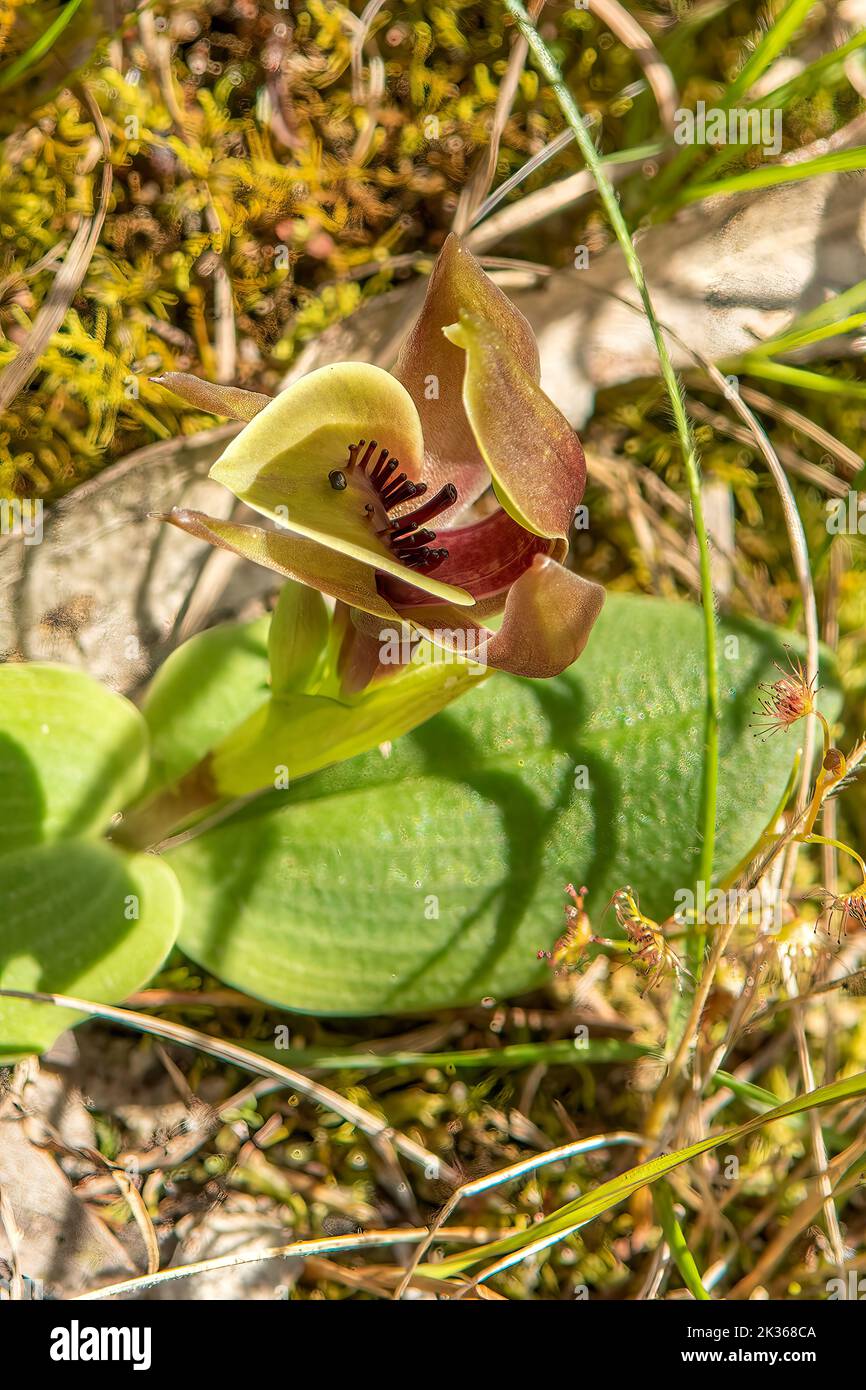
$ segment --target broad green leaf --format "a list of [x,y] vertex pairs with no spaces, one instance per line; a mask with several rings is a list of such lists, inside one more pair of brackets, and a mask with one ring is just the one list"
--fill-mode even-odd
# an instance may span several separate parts
[[485,1263],[520,1250],[525,1245],[548,1236],[574,1231],[629,1197],[639,1189],[664,1177],[685,1162],[722,1146],[736,1143],[769,1124],[829,1104],[866,1094],[866,1072],[861,1072],[818,1088],[776,1107],[768,1112],[676,1151],[661,1155],[632,1168],[567,1204],[530,1228],[501,1238],[482,1247],[444,1259],[441,1263],[422,1267],[426,1274],[436,1270],[436,1276],[444,1278],[477,1263]]
[[[152,854],[127,855],[102,842],[71,841],[16,850],[4,856],[0,878],[0,988],[62,992],[102,1002],[118,1000],[148,982],[174,943],[181,912],[180,892],[170,867]],[[78,1021],[78,1016],[65,1009],[0,998],[0,1062],[47,1049],[62,1031]]]
[[[662,919],[673,910],[676,890],[690,887],[697,872],[704,702],[703,635],[700,611],[693,606],[611,594],[580,661],[558,679],[534,682],[497,675],[395,744],[389,758],[375,751],[263,797],[169,855],[185,894],[182,947],[206,968],[248,993],[292,1009],[344,1015],[422,1010],[511,995],[539,984],[548,969],[536,956],[561,934],[565,883],[589,885],[588,907],[598,927],[614,890],[629,882],[649,915]],[[784,639],[769,628],[729,622],[720,629],[722,716],[717,874],[738,864],[763,830],[785,788],[798,741],[798,730],[760,743],[749,728],[758,683],[773,679]],[[823,691],[822,706],[831,718],[839,705],[834,692]]]
[[[0,987],[69,992],[104,1001],[120,999],[149,979],[175,941],[181,912],[179,887],[169,866],[150,855],[128,855],[97,836],[141,789],[147,774],[148,736],[145,720],[131,703],[78,670],[52,665],[6,664],[0,672]],[[42,1051],[77,1018],[68,1011],[3,999],[0,1003],[0,1061]]]
[[78,836],[92,836],[105,829],[113,816],[141,789],[147,772],[147,730],[139,711],[126,700],[78,670],[60,665],[7,663],[0,666],[0,855],[30,845]]
[[151,770],[148,782],[148,792],[185,774],[228,732],[269,699],[268,635],[271,618],[267,615],[252,622],[225,624],[197,634],[174,651],[162,665],[148,688],[142,709],[151,737]]

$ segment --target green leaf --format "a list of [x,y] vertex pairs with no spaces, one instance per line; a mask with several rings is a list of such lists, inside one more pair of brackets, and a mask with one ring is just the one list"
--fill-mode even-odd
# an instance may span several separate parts
[[292,780],[369,750],[422,723],[490,673],[477,663],[446,657],[428,642],[418,644],[411,664],[394,676],[376,682],[355,695],[343,695],[324,649],[330,632],[322,596],[300,585],[285,585],[275,613],[252,622],[227,624],[199,633],[171,654],[150,685],[142,705],[152,745],[151,771],[145,793],[147,798],[184,775],[208,754],[209,772],[220,794],[230,798],[249,795],[281,783],[284,767]]
[[267,615],[252,622],[225,624],[199,633],[181,645],[166,660],[149,686],[142,709],[151,737],[151,770],[147,786],[148,793],[186,773],[221,739],[269,699],[268,636],[271,618]]
[[[180,944],[195,960],[245,992],[295,1010],[346,1015],[421,1010],[508,996],[539,984],[548,969],[536,956],[561,934],[565,882],[590,885],[589,909],[597,926],[614,891],[630,882],[650,916],[665,917],[674,908],[674,892],[691,885],[697,872],[704,696],[702,617],[694,606],[611,594],[579,663],[558,679],[534,682],[497,675],[396,744],[388,759],[375,751],[258,799],[223,823],[170,852],[186,901]],[[783,639],[769,628],[731,622],[721,627],[722,747],[717,866],[720,877],[750,850],[783,793],[798,742],[797,731],[760,743],[749,728],[758,683],[773,678]],[[825,690],[821,705],[830,718],[838,707],[836,695]]]
[[144,784],[147,764],[147,731],[142,717],[131,703],[75,669],[57,665],[8,663],[0,666],[0,855],[30,845],[76,836],[91,836],[99,833]]
[[[60,666],[10,663],[0,667],[0,987],[69,992],[102,1001],[121,999],[147,981],[175,942],[181,914],[180,890],[169,866],[151,855],[128,855],[97,837],[143,785],[147,774],[148,736],[145,720],[132,704],[80,671]],[[0,999],[0,1061],[44,1050],[77,1016],[50,1007]]]
[[[0,876],[0,988],[70,993],[100,1002],[122,999],[148,981],[174,943],[181,914],[180,891],[170,867],[152,854],[126,855],[105,843],[74,841],[58,844],[41,844],[5,855]],[[0,998],[0,1063],[48,1048],[63,1030],[80,1020],[69,1010]]]

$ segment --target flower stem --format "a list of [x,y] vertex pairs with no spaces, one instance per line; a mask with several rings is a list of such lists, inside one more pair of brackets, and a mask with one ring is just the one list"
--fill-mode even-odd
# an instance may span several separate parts
[[833,847],[849,856],[857,863],[861,873],[861,888],[866,888],[866,863],[859,854],[844,842],[817,834],[810,833],[805,835],[796,837],[797,841],[804,844],[820,844]]
[[125,813],[112,835],[113,841],[132,849],[151,849],[193,820],[218,805],[223,799],[215,786],[210,773],[209,759],[205,758],[176,782],[161,789]]
[[823,741],[823,758],[825,758],[830,750],[832,744],[831,733],[828,721],[821,711],[815,709],[813,712],[821,724]]
[[[649,321],[682,450],[699,553],[700,584],[704,617],[706,688],[703,779],[701,817],[701,852],[697,877],[709,888],[712,878],[715,844],[719,759],[719,678],[710,549],[701,500],[701,477],[697,449],[678,380],[653,307],[643,270],[613,187],[606,174],[575,99],[566,84],[554,58],[536,30],[520,0],[503,0],[504,6],[517,23],[540,70],[552,88],[596,186]],[[689,964],[696,979],[701,975],[706,932],[703,925],[698,923],[690,945]]]

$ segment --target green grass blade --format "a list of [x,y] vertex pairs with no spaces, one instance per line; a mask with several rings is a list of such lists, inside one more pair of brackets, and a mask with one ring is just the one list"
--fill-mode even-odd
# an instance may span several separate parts
[[866,324],[866,313],[861,312],[831,323],[809,329],[792,330],[776,339],[763,342],[749,353],[750,360],[760,357],[781,355],[808,347],[825,340],[855,331]]
[[722,1070],[717,1070],[714,1074],[711,1081],[712,1089],[717,1090],[727,1088],[739,1099],[753,1107],[760,1107],[759,1113],[763,1114],[779,1105],[779,1098],[768,1090],[753,1083],[741,1080]]
[[[826,91],[835,84],[834,72],[838,70],[839,77],[844,79],[844,63],[847,58],[866,44],[866,28],[840,46],[816,59],[793,77],[756,99],[742,103],[746,112],[758,108],[769,110],[785,110],[793,100],[802,100],[818,83]],[[695,173],[695,178],[700,183],[711,181],[715,178],[720,168],[731,162],[744,147],[736,143],[730,143],[717,150],[713,157]]]
[[44,57],[58,40],[82,4],[82,0],[70,0],[67,5],[26,51],[0,70],[0,91],[6,90]]
[[866,382],[836,378],[769,359],[764,359],[751,354],[740,360],[739,369],[742,373],[785,384],[798,389],[808,390],[840,397],[851,396],[866,400]]
[[[714,103],[717,109],[727,111],[757,80],[793,39],[812,6],[811,0],[789,0],[772,26],[767,30],[738,74]],[[690,167],[702,147],[696,145],[685,145],[656,180],[656,194],[661,196],[675,185]],[[766,97],[762,104],[769,104]]]
[[823,1106],[866,1094],[866,1072],[861,1072],[799,1096],[765,1113],[677,1151],[661,1155],[630,1169],[580,1197],[531,1227],[425,1268],[425,1273],[434,1273],[443,1278],[480,1263],[487,1263],[501,1256],[520,1251],[523,1247],[548,1235],[568,1233],[585,1224],[631,1196],[636,1191],[665,1177],[680,1165],[726,1144],[736,1143],[769,1124]]
[[811,345],[828,337],[855,330],[866,321],[866,313],[862,312],[866,302],[866,281],[861,281],[798,317],[782,334],[762,342],[750,350],[749,356],[778,355]]
[[842,318],[866,307],[866,280],[862,280],[844,291],[836,294],[807,312],[800,315],[789,328],[788,332],[797,332],[837,322]]
[[654,1192],[654,1205],[667,1245],[686,1286],[697,1301],[712,1301],[703,1283],[695,1261],[675,1213],[670,1186],[665,1182],[660,1182]]
[[711,183],[694,183],[683,189],[677,201],[677,206],[693,203],[713,196],[758,190],[786,183],[800,181],[826,174],[861,170],[866,168],[866,147],[859,146],[848,150],[834,151],[800,163],[761,165],[753,169],[734,174]]
[[813,5],[813,0],[788,0],[788,4],[784,7],[773,25],[766,31],[737,76],[727,88],[719,104],[724,108],[728,108],[742,95],[746,93],[788,46],[794,38]]
[[331,1072],[352,1070],[375,1071],[407,1067],[440,1068],[519,1068],[538,1064],[579,1066],[585,1064],[632,1063],[652,1052],[650,1047],[618,1039],[590,1039],[578,1046],[572,1039],[541,1043],[519,1043],[497,1048],[445,1052],[339,1053],[327,1048],[278,1049],[271,1043],[245,1039],[242,1046],[287,1065]]
[[866,45],[866,29],[855,34],[842,45],[822,55],[804,67],[800,72],[754,101],[747,106],[759,105],[783,108],[819,82],[825,90],[829,84],[828,74],[837,68],[842,72],[845,60],[853,53]]

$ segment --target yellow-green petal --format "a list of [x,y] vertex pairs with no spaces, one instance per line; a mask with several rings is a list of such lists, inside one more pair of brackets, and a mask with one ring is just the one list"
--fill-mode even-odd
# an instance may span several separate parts
[[[468,593],[402,566],[380,535],[387,520],[365,476],[348,469],[349,447],[365,439],[387,449],[411,479],[421,480],[423,461],[423,441],[418,413],[406,389],[383,369],[361,362],[326,365],[300,379],[268,404],[227,447],[209,475],[230,489],[238,498],[291,531],[360,562],[404,580],[439,598],[464,606],[473,603]],[[335,488],[332,475],[341,473],[343,486]]]

